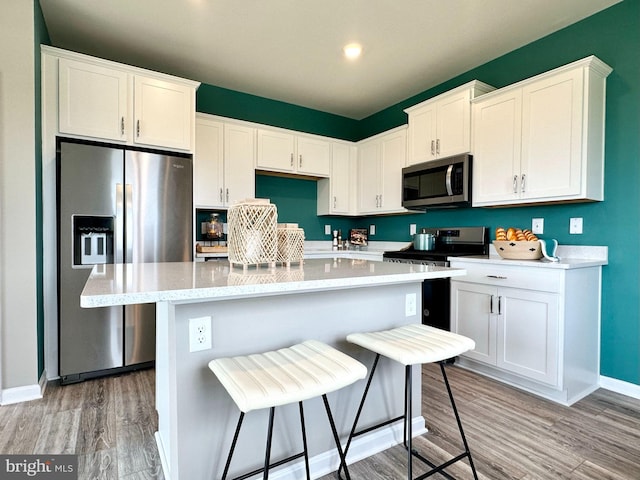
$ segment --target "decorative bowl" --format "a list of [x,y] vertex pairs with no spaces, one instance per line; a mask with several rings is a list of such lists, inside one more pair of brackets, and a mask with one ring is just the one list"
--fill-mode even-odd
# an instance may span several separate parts
[[493,243],[498,254],[504,259],[525,260],[536,260],[542,258],[543,255],[541,250],[540,241],[500,241],[494,240]]

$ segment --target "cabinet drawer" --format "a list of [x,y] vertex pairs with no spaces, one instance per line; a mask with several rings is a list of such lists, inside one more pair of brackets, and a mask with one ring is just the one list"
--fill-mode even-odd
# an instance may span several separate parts
[[540,291],[555,292],[560,292],[561,286],[561,272],[548,269],[530,267],[516,266],[481,265],[474,263],[451,261],[451,267],[459,268],[463,268],[467,270],[466,276],[452,278],[452,281],[468,282],[505,287],[520,288]]

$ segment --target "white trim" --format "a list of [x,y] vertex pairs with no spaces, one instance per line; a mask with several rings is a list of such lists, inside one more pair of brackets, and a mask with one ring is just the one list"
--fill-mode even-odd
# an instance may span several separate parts
[[[379,429],[354,439],[351,444],[346,461],[349,465],[376,454],[403,442],[404,429],[403,423],[399,421],[393,425]],[[309,459],[310,474],[312,478],[317,478],[336,471],[339,464],[339,457],[335,448],[314,456]],[[278,470],[269,472],[269,477],[278,480],[293,478],[301,478],[305,476],[304,459]],[[417,416],[412,419],[413,438],[427,433],[424,416]],[[155,437],[159,452],[164,475],[166,480],[172,480],[169,475],[165,454],[160,436],[156,432]]]
[[1,394],[2,396],[2,401],[1,405],[5,405],[23,402],[42,398],[41,388],[40,384],[35,384],[31,385],[4,389]]
[[600,376],[599,384],[601,388],[605,389],[628,396],[636,399],[640,399],[640,386],[632,383],[623,381],[608,377]]

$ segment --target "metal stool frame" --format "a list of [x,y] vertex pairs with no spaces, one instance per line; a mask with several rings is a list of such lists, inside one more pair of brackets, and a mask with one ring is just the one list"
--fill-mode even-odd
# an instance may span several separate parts
[[[307,480],[310,480],[310,474],[305,423],[304,418],[303,403],[298,401],[303,443],[303,451],[273,463],[270,460],[272,439],[275,411],[275,407],[270,407],[268,430],[267,437],[264,466],[240,476],[234,478],[233,480],[243,480],[263,472],[263,479],[268,480],[268,477],[270,468],[279,466],[304,456],[306,475]],[[330,408],[326,394],[322,395],[325,408],[332,432],[340,458],[340,464],[338,473],[344,469],[347,480],[351,480],[348,470],[346,462],[346,451],[343,451],[332,414]],[[228,472],[241,428],[245,413],[241,411],[223,473],[222,480],[226,480]]]
[[[390,419],[356,432],[357,426],[371,382],[381,355],[376,354],[355,419],[344,450],[345,458],[353,438],[390,424],[402,419],[404,423],[404,446],[407,451],[407,480],[422,480],[435,474],[439,473],[449,480],[456,480],[444,470],[451,465],[467,457],[474,479],[479,480],[466,438],[445,370],[445,364],[447,360],[439,361],[440,368],[464,447],[464,452],[439,465],[435,464],[416,451],[412,446],[412,407],[411,403],[412,391],[412,365],[405,365],[404,413],[400,416]],[[412,460],[414,457],[432,468],[414,479],[413,474]],[[341,466],[338,470],[337,475],[341,479]]]

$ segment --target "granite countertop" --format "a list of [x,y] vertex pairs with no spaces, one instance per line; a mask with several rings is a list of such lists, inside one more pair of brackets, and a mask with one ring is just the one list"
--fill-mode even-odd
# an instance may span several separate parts
[[538,268],[567,269],[583,268],[608,265],[608,247],[604,246],[580,246],[562,245],[558,246],[557,255],[561,260],[558,262],[552,262],[543,258],[539,260],[519,260],[505,259],[499,256],[492,244],[490,247],[489,257],[449,257],[449,261],[466,261],[481,264],[489,265],[512,266],[521,266]]
[[189,262],[101,265],[94,267],[81,295],[80,304],[85,308],[131,304],[152,303],[161,301],[188,302],[235,299],[246,297],[286,294],[415,282],[426,279],[465,275],[466,270],[431,266],[415,265],[357,259],[305,259],[302,265],[294,265],[290,267],[263,268],[231,268],[227,263],[209,262]]

